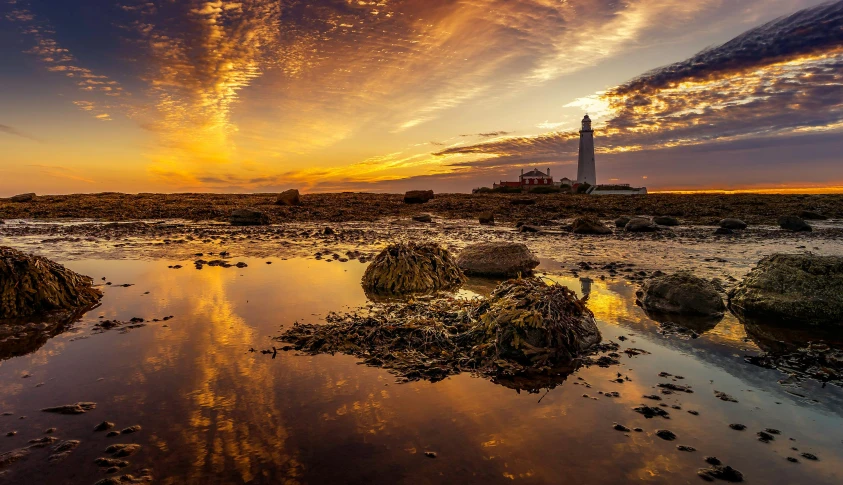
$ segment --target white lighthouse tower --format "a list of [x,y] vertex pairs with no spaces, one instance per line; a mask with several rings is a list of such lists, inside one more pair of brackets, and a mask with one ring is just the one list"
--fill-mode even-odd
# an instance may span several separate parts
[[596,175],[595,156],[593,132],[590,117],[586,114],[582,122],[582,128],[580,132],[580,138],[578,166],[577,183],[586,183],[592,186],[597,185]]

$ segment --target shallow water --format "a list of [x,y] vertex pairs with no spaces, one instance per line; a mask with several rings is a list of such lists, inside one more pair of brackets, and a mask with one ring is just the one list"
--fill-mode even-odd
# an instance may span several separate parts
[[[634,303],[635,283],[612,277],[583,282],[568,271],[570,254],[587,259],[590,254],[665,261],[664,268],[688,264],[688,254],[700,259],[730,251],[713,245],[673,246],[584,243],[577,246],[541,240],[542,271],[579,292],[590,285],[589,303],[605,339],[650,352],[632,357],[623,354],[621,367],[582,369],[551,389],[535,393],[521,392],[465,374],[436,383],[414,382],[399,385],[387,371],[360,365],[355,358],[341,355],[303,356],[290,351],[273,355],[254,352],[280,345],[271,338],[296,321],[317,322],[329,312],[355,308],[368,303],[359,282],[366,265],[356,261],[328,263],[305,257],[238,257],[248,268],[192,267],[193,258],[122,254],[120,259],[102,259],[71,244],[53,245],[46,252],[75,271],[109,281],[101,306],[30,354],[0,362],[0,413],[0,432],[16,430],[17,436],[2,438],[2,452],[21,447],[53,426],[59,439],[80,439],[81,445],[62,462],[47,462],[48,448],[12,465],[0,480],[9,483],[93,483],[107,475],[92,462],[111,443],[139,443],[142,447],[122,474],[149,467],[157,483],[540,483],[700,483],[695,471],[706,466],[703,457],[713,455],[744,473],[747,483],[841,483],[843,476],[843,389],[804,380],[797,385],[779,385],[785,374],[745,364],[743,356],[759,351],[741,324],[731,315],[695,340],[665,335]],[[660,381],[692,386],[694,393],[661,394],[672,419],[647,419],[631,410],[639,404],[659,405],[641,396],[657,393]],[[126,331],[92,332],[100,316],[109,319],[145,318],[147,325]],[[740,275],[760,251],[756,246],[732,247],[733,256],[727,273]],[[82,415],[67,416],[40,412],[41,407],[93,401],[97,408]],[[115,421],[118,430],[139,423],[141,432],[112,438],[91,431],[101,420]],[[462,294],[469,296],[489,291],[495,282],[471,280]],[[774,427],[782,432],[770,444],[758,441],[755,432]],[[679,438],[671,443],[655,436],[656,429],[671,429]],[[615,422],[645,431],[624,433],[612,429]],[[715,389],[736,397],[737,404],[716,399]],[[839,243],[819,241],[825,251],[840,251]],[[660,371],[685,377],[679,381],[659,377]],[[820,461],[802,459],[801,452],[815,453]],[[746,431],[732,431],[730,423],[746,424]],[[677,451],[679,444],[696,447],[696,452]],[[614,382],[618,372],[630,380]],[[616,390],[620,397],[600,395]],[[172,320],[150,322],[171,315]]]

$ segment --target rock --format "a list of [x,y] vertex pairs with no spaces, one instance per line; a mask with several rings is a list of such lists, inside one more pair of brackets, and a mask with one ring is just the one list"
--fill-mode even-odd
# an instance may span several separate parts
[[330,227],[325,227],[322,232],[322,234],[327,236],[336,234],[334,230]]
[[35,199],[36,195],[35,193],[25,193],[23,194],[19,194],[11,197],[10,199],[13,203],[14,202],[20,203],[33,201]]
[[653,312],[690,315],[713,316],[722,316],[726,308],[722,299],[715,286],[711,282],[697,277],[686,271],[681,271],[674,274],[652,278],[644,282],[640,290],[636,292],[637,300],[644,310]]
[[421,214],[419,215],[413,216],[412,219],[417,222],[424,223],[431,223],[432,221],[432,216],[429,214]]
[[675,217],[667,216],[658,216],[653,218],[653,223],[664,226],[677,226],[681,223]]
[[468,275],[514,277],[520,275],[529,275],[540,263],[539,261],[526,245],[519,243],[499,242],[473,244],[466,247],[458,256],[456,260],[457,265]]
[[437,457],[437,453],[432,451],[425,451],[424,454],[426,457],[431,458],[435,458]]
[[660,407],[642,405],[633,409],[634,411],[645,416],[648,420],[657,416],[662,418],[669,419],[669,413]]
[[658,230],[657,226],[653,222],[648,219],[644,218],[632,218],[624,227],[625,232],[654,232]]
[[774,254],[761,260],[740,283],[728,292],[730,307],[741,319],[761,325],[773,323],[843,327],[843,256],[820,256],[809,254]]
[[253,209],[237,209],[231,212],[230,221],[231,225],[236,226],[244,226],[269,225],[269,216],[261,211]]
[[782,229],[791,231],[795,232],[799,232],[803,231],[808,232],[812,231],[812,227],[808,224],[800,217],[790,215],[792,216],[783,216],[778,219],[778,223]]
[[694,447],[685,445],[677,445],[677,449],[678,451],[689,452],[694,452],[697,450]]
[[59,443],[52,448],[52,453],[49,457],[49,461],[56,461],[61,460],[65,458],[74,450],[79,446],[80,442],[79,440],[66,440]]
[[275,203],[276,205],[289,206],[301,206],[301,201],[299,191],[296,189],[291,189],[280,193]]
[[404,204],[420,204],[428,202],[434,198],[434,192],[431,190],[416,190],[412,191],[406,191],[404,198]]
[[100,457],[94,460],[94,463],[101,467],[108,468],[112,467],[123,468],[129,466],[129,461],[121,460],[113,458]]
[[757,432],[758,440],[765,443],[769,443],[769,442],[774,440],[775,439],[773,435],[764,431]]
[[705,469],[700,469],[697,474],[703,479],[707,481],[713,481],[717,479],[729,482],[735,483],[744,481],[742,473],[729,466],[713,465],[709,468]]
[[628,216],[621,216],[615,220],[615,226],[618,228],[625,228],[626,225],[630,222],[632,218]]
[[8,247],[0,247],[0,318],[25,317],[60,310],[75,310],[93,306],[103,297],[101,291],[93,287],[93,279],[73,272],[63,266],[43,257],[30,255]]
[[541,232],[541,228],[537,226],[524,224],[519,227],[519,232],[524,233],[537,233]]
[[746,429],[746,426],[742,424],[737,423],[733,423],[728,426],[732,429],[738,431],[742,431]]
[[598,344],[602,337],[597,327],[592,313],[573,291],[564,286],[556,284],[549,285],[539,278],[519,278],[505,281],[493,291],[488,300],[488,309],[479,316],[479,326],[484,329],[486,335],[492,336],[493,342],[487,352],[494,352],[495,359],[503,359],[534,366],[541,362],[558,364],[571,362]]
[[617,424],[614,424],[613,429],[617,430],[618,431],[627,432],[631,431],[630,428],[627,427],[623,425],[619,424],[615,423]]
[[443,289],[452,289],[461,285],[465,280],[463,273],[448,251],[433,243],[410,243],[393,244],[384,249],[372,262],[365,271],[362,281],[364,289],[375,293],[396,294],[433,291]]
[[115,425],[114,423],[106,421],[103,421],[94,428],[95,433],[96,432],[101,431],[105,431],[114,427]]
[[136,444],[115,444],[108,446],[105,450],[105,452],[111,454],[112,457],[119,458],[126,457],[130,456],[136,452],[140,449],[140,445]]
[[662,439],[669,441],[673,441],[678,437],[672,431],[664,429],[659,429],[661,430],[656,430],[655,435]]
[[516,198],[511,201],[511,205],[534,205],[536,204],[536,200],[531,198]]
[[487,212],[485,213],[481,213],[479,216],[479,223],[485,225],[494,225],[495,223],[494,214],[491,212]]
[[803,210],[800,214],[800,218],[807,220],[827,220],[828,217],[816,212],[808,210]]
[[45,408],[41,409],[42,412],[46,412],[69,415],[82,414],[96,408],[96,403],[90,402],[78,402],[74,404]]
[[715,230],[714,234],[717,235],[730,235],[734,234],[734,230],[728,228],[720,227]]
[[137,432],[141,430],[142,429],[140,425],[134,425],[129,427],[128,427],[121,430],[121,434],[129,434]]
[[747,228],[747,224],[743,221],[739,219],[731,218],[727,218],[720,221],[719,224],[720,228],[728,229],[733,230],[742,230]]
[[585,217],[579,217],[574,220],[572,224],[572,232],[575,234],[582,234],[601,235],[612,234],[612,230],[597,219],[592,217],[587,216]]

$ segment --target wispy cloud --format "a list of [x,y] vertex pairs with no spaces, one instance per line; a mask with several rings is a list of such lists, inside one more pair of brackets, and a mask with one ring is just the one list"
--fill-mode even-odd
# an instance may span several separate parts
[[0,133],[4,133],[10,135],[21,137],[31,140],[40,142],[43,141],[33,136],[26,133],[20,131],[8,125],[0,124]]

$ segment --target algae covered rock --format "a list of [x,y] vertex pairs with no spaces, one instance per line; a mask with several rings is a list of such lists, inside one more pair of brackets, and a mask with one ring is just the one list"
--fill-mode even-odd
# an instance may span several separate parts
[[97,289],[92,287],[93,282],[90,277],[77,274],[61,265],[43,257],[30,255],[8,247],[0,247],[0,318],[25,317],[60,310],[71,310],[90,306],[98,302],[103,294]]
[[817,325],[831,325],[839,328],[843,326],[843,256],[820,256],[809,254],[774,254],[761,260],[755,268],[735,287],[729,293],[730,308],[740,317],[760,322]]
[[456,288],[464,282],[465,278],[462,272],[448,251],[436,244],[430,243],[416,243],[410,242],[390,245],[376,256],[365,272],[362,281],[364,289],[377,293],[396,294],[426,292]]
[[686,271],[681,271],[674,274],[661,276],[647,280],[636,293],[637,301],[645,311],[666,314],[698,315],[707,316],[722,316],[726,308],[722,298],[712,282],[699,278]]
[[480,313],[479,322],[489,338],[485,344],[479,346],[474,349],[496,359],[503,358],[523,364],[549,363],[558,364],[571,361],[599,343],[602,338],[591,312],[572,290],[557,284],[548,284],[537,278],[521,278],[503,282],[488,298],[488,308]]
[[777,222],[782,229],[787,230],[794,232],[812,232],[812,227],[800,217],[792,215],[788,216],[783,216],[779,218]]
[[434,198],[434,192],[431,190],[414,190],[405,192],[404,201],[405,204],[422,204],[428,202]]
[[732,230],[742,230],[747,228],[747,223],[739,219],[731,218],[724,218],[719,223],[720,228]]
[[538,259],[529,249],[526,245],[520,243],[500,242],[470,244],[459,254],[456,261],[459,267],[468,275],[513,277],[519,275],[529,275],[540,263]]
[[624,226],[625,232],[654,232],[658,230],[658,228],[650,219],[646,218],[633,218]]

